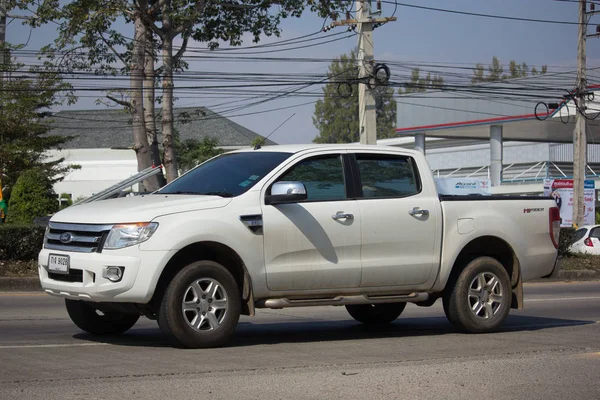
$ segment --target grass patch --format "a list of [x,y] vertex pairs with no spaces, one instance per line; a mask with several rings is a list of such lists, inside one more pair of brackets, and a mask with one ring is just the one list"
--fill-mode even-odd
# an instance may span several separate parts
[[600,270],[600,256],[593,255],[573,254],[566,257],[562,258],[561,263],[561,270]]
[[38,276],[38,266],[37,261],[29,261],[11,260],[6,261],[0,261],[0,277],[21,277]]

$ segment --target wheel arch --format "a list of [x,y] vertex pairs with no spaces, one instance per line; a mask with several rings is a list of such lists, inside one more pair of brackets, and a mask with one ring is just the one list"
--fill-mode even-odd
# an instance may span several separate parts
[[511,308],[518,309],[523,309],[523,294],[521,270],[521,266],[518,257],[513,249],[505,240],[495,236],[482,236],[472,240],[464,246],[452,265],[452,268],[444,289],[444,293],[452,289],[463,269],[472,261],[480,257],[490,257],[496,259],[506,270],[511,280],[512,299],[511,300]]
[[242,298],[242,314],[253,316],[255,312],[251,278],[243,261],[237,252],[230,247],[221,243],[212,241],[203,241],[190,244],[181,249],[172,256],[165,266],[158,280],[154,293],[150,302],[153,309],[157,310],[167,287],[176,274],[186,266],[193,262],[206,260],[216,262],[224,266],[234,277],[239,287]]

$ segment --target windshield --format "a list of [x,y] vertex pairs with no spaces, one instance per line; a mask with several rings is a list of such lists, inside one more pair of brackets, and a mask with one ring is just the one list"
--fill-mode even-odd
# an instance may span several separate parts
[[202,164],[157,192],[157,194],[183,194],[214,195],[224,197],[233,197],[243,194],[251,188],[261,179],[283,161],[289,157],[290,153],[256,151],[254,152],[231,153],[220,156]]

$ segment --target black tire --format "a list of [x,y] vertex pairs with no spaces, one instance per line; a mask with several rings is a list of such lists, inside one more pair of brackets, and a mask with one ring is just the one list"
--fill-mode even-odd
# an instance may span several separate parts
[[406,307],[406,303],[384,303],[382,304],[371,304],[347,305],[346,308],[349,314],[357,321],[367,325],[372,325],[387,324],[392,322],[397,319]]
[[95,308],[87,302],[83,301],[66,299],[65,302],[67,311],[71,319],[77,327],[86,332],[99,335],[121,334],[133,327],[140,317],[138,314],[128,314],[115,311],[101,313]]
[[[170,343],[176,347],[191,348],[208,348],[222,346],[230,339],[237,325],[241,312],[241,295],[236,281],[230,272],[223,266],[213,261],[199,261],[184,267],[173,279],[169,284],[163,296],[158,315],[158,324]],[[210,281],[215,282],[222,288],[211,298],[203,284]],[[198,302],[198,309],[185,314],[182,310],[184,298],[191,302],[193,309],[196,297]],[[215,304],[225,299],[226,309],[224,310],[210,307],[210,304]],[[196,293],[196,289],[190,290],[193,283],[197,283],[200,293]],[[190,325],[195,321],[200,322],[199,327],[195,328]],[[209,300],[214,301],[209,304]]]
[[[448,319],[454,326],[463,331],[473,333],[484,333],[496,331],[503,323],[509,314],[512,295],[512,290],[509,276],[505,268],[495,259],[488,257],[479,257],[468,264],[462,271],[456,280],[443,297],[444,310]],[[494,284],[493,277],[497,278],[498,282]],[[483,276],[482,281],[477,279]]]

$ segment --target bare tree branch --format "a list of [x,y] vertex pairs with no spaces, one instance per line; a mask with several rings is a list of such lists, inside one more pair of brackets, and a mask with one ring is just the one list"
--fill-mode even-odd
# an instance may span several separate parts
[[110,95],[105,96],[110,100],[118,104],[128,108],[130,109],[133,108],[133,105],[128,101],[118,99]]
[[120,53],[115,49],[113,45],[108,42],[102,33],[103,32],[98,31],[99,34],[102,40],[114,54],[123,64],[126,68],[128,66],[126,61],[123,57],[121,53]]
[[183,41],[181,46],[177,53],[174,55],[173,60],[174,63],[178,63],[184,54],[187,48],[189,38],[190,37],[186,36],[184,38],[183,36]]
[[145,25],[149,28],[158,36],[162,39],[166,38],[165,37],[165,33],[162,29],[157,26],[151,17],[156,10],[158,10],[163,2],[163,0],[154,3],[149,9],[147,0],[135,0],[135,3],[139,12],[141,13],[141,17]]

